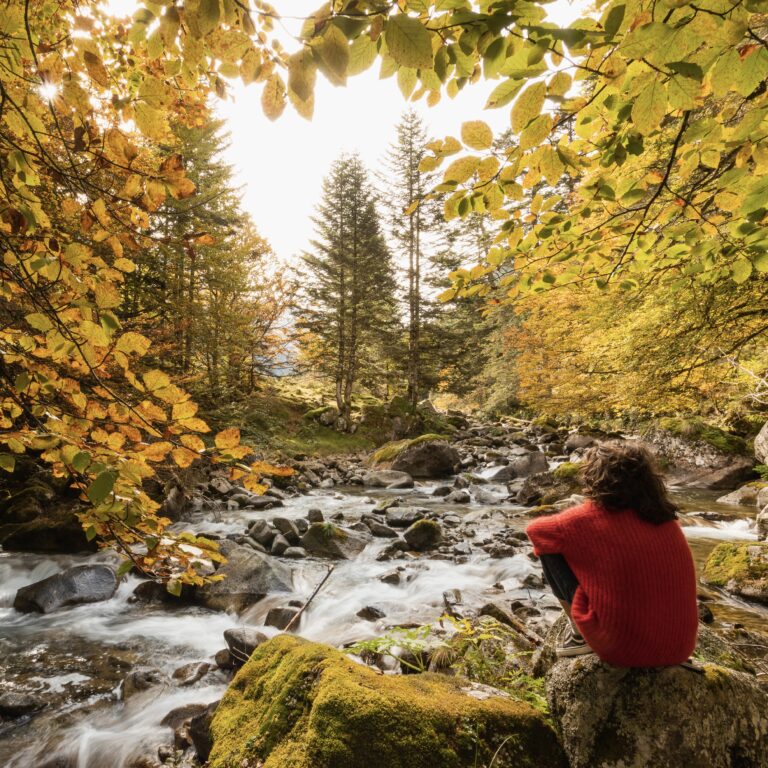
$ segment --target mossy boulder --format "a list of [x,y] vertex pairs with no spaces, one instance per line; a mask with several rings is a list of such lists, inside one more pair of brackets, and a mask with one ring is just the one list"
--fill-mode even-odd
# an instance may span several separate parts
[[737,543],[725,542],[714,548],[706,562],[702,576],[704,581],[710,585],[722,587],[727,591],[740,597],[768,604],[768,542],[752,543]]
[[548,704],[572,768],[681,768],[765,768],[768,745],[768,695],[754,674],[754,668],[740,651],[706,626],[700,625],[698,642],[694,657],[698,671],[676,666],[651,669],[612,667],[593,655],[557,660],[554,649],[567,629],[567,619],[563,615],[550,629],[541,648],[533,656],[533,675],[545,675]]
[[208,768],[449,768],[470,768],[489,764],[497,751],[494,768],[566,768],[567,764],[555,734],[544,715],[525,703],[517,702],[492,689],[479,689],[460,679],[431,674],[387,677],[357,664],[337,650],[283,634],[258,648],[230,685],[215,714],[211,729],[213,745]]
[[403,533],[403,537],[411,549],[418,551],[426,551],[434,549],[441,544],[443,539],[441,526],[435,521],[426,519],[422,519],[415,522]]
[[443,478],[455,473],[460,464],[459,452],[440,435],[434,434],[427,434],[414,439],[391,442],[374,452],[369,461],[373,466],[390,468],[395,471],[404,472],[413,477],[422,478]]

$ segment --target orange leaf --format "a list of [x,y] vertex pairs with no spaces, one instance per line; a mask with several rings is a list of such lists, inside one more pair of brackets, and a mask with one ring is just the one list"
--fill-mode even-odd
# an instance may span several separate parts
[[240,442],[240,430],[234,426],[221,431],[215,436],[215,443],[216,447],[223,451],[237,447]]

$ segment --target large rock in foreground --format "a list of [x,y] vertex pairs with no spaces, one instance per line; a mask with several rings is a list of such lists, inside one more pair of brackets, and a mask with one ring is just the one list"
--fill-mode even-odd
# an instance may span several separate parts
[[82,565],[70,568],[65,571],[19,589],[14,599],[14,609],[23,612],[32,612],[49,613],[66,606],[97,602],[111,598],[117,589],[118,583],[114,570],[106,565]]
[[213,742],[208,768],[240,768],[246,764],[266,768],[466,768],[489,764],[498,749],[493,768],[566,768],[567,764],[552,728],[541,713],[526,704],[513,701],[494,689],[479,690],[457,679],[440,675],[382,676],[349,660],[345,655],[329,647],[282,635],[257,648],[250,660],[235,677],[216,711],[211,728]]
[[711,664],[704,664],[701,673],[678,666],[653,670],[610,667],[593,655],[557,661],[547,675],[547,693],[552,714],[558,726],[571,768],[735,768],[765,768],[768,763],[768,697],[751,675]]
[[726,542],[715,547],[706,562],[703,573],[703,579],[706,583],[723,588],[727,591],[740,597],[763,603],[768,605],[768,543],[734,543]]
[[228,541],[220,543],[220,550],[227,560],[218,570],[216,574],[226,576],[220,581],[208,584],[196,591],[196,600],[206,606],[215,610],[229,610],[240,612],[273,592],[292,592],[292,577],[290,569],[278,560],[248,547],[240,546]]

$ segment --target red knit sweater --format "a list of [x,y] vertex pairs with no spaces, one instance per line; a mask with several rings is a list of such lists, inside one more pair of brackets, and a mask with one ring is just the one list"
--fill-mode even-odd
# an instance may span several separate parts
[[610,512],[589,501],[564,512],[535,520],[526,528],[536,554],[560,554],[564,556],[579,582],[572,604],[572,617],[588,644],[602,660],[620,667],[651,667],[677,664],[687,660],[696,645],[698,622],[696,573],[691,553],[680,527],[675,520],[656,525],[643,521],[633,511]]

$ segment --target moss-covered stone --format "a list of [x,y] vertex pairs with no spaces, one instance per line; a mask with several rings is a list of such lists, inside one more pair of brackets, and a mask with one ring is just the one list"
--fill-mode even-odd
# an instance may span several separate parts
[[479,699],[462,690],[469,683],[441,675],[383,676],[357,664],[335,649],[283,635],[259,647],[235,678],[221,701],[212,724],[213,747],[209,768],[444,768],[469,768],[489,764],[499,749],[493,768],[566,768],[565,758],[555,735],[542,714],[523,703],[493,695]]
[[744,439],[697,418],[686,418],[666,417],[658,420],[653,426],[679,437],[706,443],[722,453],[729,454],[740,454],[746,451],[746,443]]
[[410,439],[406,439],[387,443],[374,452],[369,462],[374,466],[379,464],[391,462],[401,453],[406,449],[414,445],[429,441],[440,440],[447,440],[446,435],[429,433]]
[[572,462],[564,462],[555,468],[552,473],[557,480],[577,480],[581,468],[580,464]]
[[736,543],[726,542],[717,546],[711,553],[704,567],[703,580],[711,585],[722,587],[728,591],[745,598],[768,604],[768,542],[756,543]]

